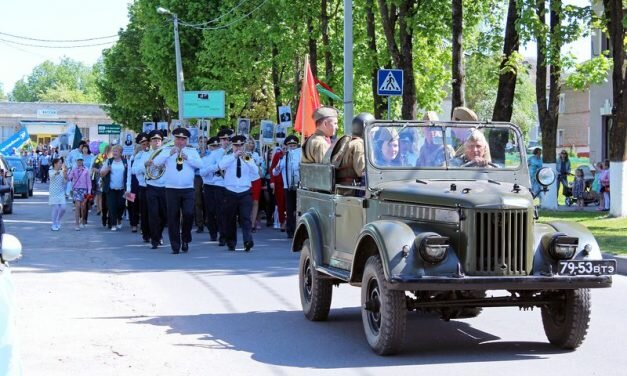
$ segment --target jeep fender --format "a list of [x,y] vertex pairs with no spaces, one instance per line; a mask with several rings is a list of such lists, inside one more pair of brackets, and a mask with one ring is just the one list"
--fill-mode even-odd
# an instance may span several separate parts
[[300,252],[303,244],[306,239],[309,239],[309,243],[311,250],[314,266],[318,266],[322,264],[322,249],[323,245],[322,236],[319,223],[318,214],[315,210],[311,209],[300,216],[297,223],[291,250],[294,252]]
[[[552,258],[549,254],[546,245],[554,234],[561,233],[565,235],[576,237],[580,240],[574,258],[572,259],[587,260],[601,260],[603,257],[599,246],[596,240],[590,231],[584,226],[576,222],[555,221],[547,223],[539,223],[535,224],[534,239],[533,250],[534,248],[533,269],[533,274],[544,273],[556,273],[557,261]],[[584,251],[584,246],[589,245],[589,251],[587,255]]]
[[388,281],[391,277],[406,276],[418,277],[427,276],[452,276],[456,274],[459,260],[453,249],[449,247],[446,259],[437,265],[432,265],[425,262],[418,254],[414,244],[416,236],[423,233],[432,232],[427,226],[396,220],[381,220],[366,224],[358,237],[351,269],[350,284],[360,284],[365,263],[370,256],[378,254],[381,259],[385,276]]

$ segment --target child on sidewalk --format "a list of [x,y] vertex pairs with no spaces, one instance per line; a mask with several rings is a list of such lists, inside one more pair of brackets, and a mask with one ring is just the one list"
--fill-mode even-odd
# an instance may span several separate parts
[[578,167],[575,171],[575,179],[573,185],[573,191],[572,189],[573,196],[577,201],[578,210],[583,210],[584,204],[585,181],[584,179],[583,170]]

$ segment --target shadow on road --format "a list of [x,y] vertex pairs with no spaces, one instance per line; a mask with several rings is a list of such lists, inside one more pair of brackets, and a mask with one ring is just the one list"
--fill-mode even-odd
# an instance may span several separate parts
[[525,342],[501,342],[499,337],[473,328],[469,323],[458,321],[445,322],[434,316],[414,313],[409,315],[408,327],[403,354],[391,357],[378,357],[370,350],[364,337],[359,308],[345,308],[332,310],[328,321],[315,323],[305,319],[301,311],[256,312],[228,314],[208,314],[185,316],[161,316],[138,321],[136,317],[125,317],[112,319],[127,319],[135,324],[165,327],[168,334],[195,335],[205,344],[182,343],[177,346],[190,346],[216,350],[231,350],[249,352],[253,359],[263,363],[285,366],[326,369],[360,367],[501,361],[543,359],[549,354],[561,352],[547,343]]

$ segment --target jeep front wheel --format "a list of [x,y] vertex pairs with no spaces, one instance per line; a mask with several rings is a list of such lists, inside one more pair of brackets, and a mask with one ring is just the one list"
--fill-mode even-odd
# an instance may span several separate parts
[[542,318],[545,333],[550,343],[563,349],[575,349],[580,346],[585,338],[589,324],[591,310],[589,289],[576,289],[574,290],[565,290],[559,291],[559,302],[541,308]]
[[301,251],[299,274],[299,286],[301,302],[304,314],[310,321],[323,321],[327,319],[330,309],[332,297],[332,281],[324,278],[316,269],[311,256],[311,251],[308,239],[304,241]]
[[405,295],[403,291],[388,290],[385,286],[385,277],[380,258],[372,255],[367,261],[364,269],[361,288],[361,306],[362,320],[367,341],[375,353],[382,355],[390,355],[398,352],[402,346],[406,324],[406,306]]

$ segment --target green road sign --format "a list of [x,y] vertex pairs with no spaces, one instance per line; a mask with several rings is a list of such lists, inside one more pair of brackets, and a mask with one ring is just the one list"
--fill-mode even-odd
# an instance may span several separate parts
[[116,124],[98,124],[98,134],[101,135],[116,134],[120,134],[121,132],[121,126]]
[[184,91],[184,114],[183,118],[225,118],[225,91]]

